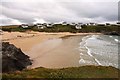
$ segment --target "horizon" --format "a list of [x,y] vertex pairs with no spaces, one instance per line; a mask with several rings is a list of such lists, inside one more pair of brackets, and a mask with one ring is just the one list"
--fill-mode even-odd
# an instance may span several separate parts
[[[19,24],[12,24],[0,25],[1,26],[11,26],[20,25],[24,24],[29,25],[41,24],[45,24],[44,23],[29,23],[31,24],[26,23],[23,23]],[[113,24],[117,24],[117,22],[112,23],[106,22],[102,23],[94,23],[97,24],[107,24],[105,23]],[[74,23],[76,22],[72,22],[70,23],[66,23],[69,24],[73,23],[78,24],[80,22]],[[81,24],[86,24],[93,23],[95,22],[91,22],[87,23],[83,23]],[[57,22],[59,23],[52,23],[55,24],[63,24],[61,23]],[[46,24],[51,24],[49,23],[45,22],[47,23]]]

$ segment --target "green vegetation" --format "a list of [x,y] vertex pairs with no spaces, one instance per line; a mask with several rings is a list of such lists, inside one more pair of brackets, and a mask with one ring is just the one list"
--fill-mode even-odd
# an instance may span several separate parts
[[104,25],[90,26],[82,25],[82,29],[77,30],[75,27],[76,26],[68,25],[70,24],[64,25],[60,24],[56,24],[51,27],[42,29],[38,29],[38,27],[34,26],[30,26],[27,28],[23,28],[19,26],[14,27],[16,26],[5,26],[1,28],[0,26],[0,28],[4,31],[10,31],[8,32],[15,31],[23,32],[29,30],[30,30],[42,32],[65,32],[78,33],[83,32],[81,33],[88,32],[86,33],[92,32],[92,33],[96,32],[100,33],[104,33],[107,34],[105,33],[116,32],[118,34],[120,34],[119,30],[120,28],[120,27],[119,27],[115,25],[112,25],[108,26],[110,25],[106,26]]
[[[19,71],[11,73],[3,73],[2,75],[3,79],[8,78],[6,79],[11,78],[58,78],[63,80],[63,78],[118,78],[118,72],[120,72],[120,70],[117,69],[112,67],[98,66],[85,66],[81,67],[75,67],[59,69],[52,69],[42,68],[42,67],[34,69],[28,70]],[[2,27],[1,25],[0,29],[2,29],[4,31],[10,31],[8,32],[15,31],[23,32],[29,30],[30,30],[42,32],[69,32],[73,33],[86,32],[94,32],[92,33],[97,32],[104,33],[113,32],[113,31],[118,33],[119,35],[120,33],[119,31],[120,27],[114,25],[110,26],[105,26],[101,25],[95,26],[82,26],[82,29],[78,30],[74,27],[76,26],[69,25],[65,25],[58,24],[54,25],[52,26],[54,27],[42,29],[39,29],[35,26],[30,26],[29,28],[25,28],[25,29],[21,27],[18,25],[10,26],[6,26]]]
[[9,73],[6,73],[2,74],[3,78],[58,78],[63,80],[63,78],[118,78],[118,71],[120,71],[120,70],[117,69],[112,67],[98,66],[83,66],[81,67],[74,67],[68,68],[56,69],[52,69],[42,68],[42,67],[34,69],[28,70],[24,70],[20,72],[16,72],[8,74]]
[[66,25],[57,24],[55,25],[52,26],[54,27],[48,28],[43,29],[44,32],[77,32],[77,31],[74,26],[68,25],[70,24]]

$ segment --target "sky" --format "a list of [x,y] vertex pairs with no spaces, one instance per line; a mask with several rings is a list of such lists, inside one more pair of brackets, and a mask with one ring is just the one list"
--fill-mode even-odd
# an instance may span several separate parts
[[0,3],[0,11],[1,9],[0,16],[0,25],[11,25],[28,24],[45,23],[45,22],[49,23],[53,22],[52,23],[64,22],[63,21],[70,23],[71,22],[76,22],[87,23],[91,22],[102,23],[111,22],[109,23],[114,23],[118,21],[118,4],[119,0],[1,0]]

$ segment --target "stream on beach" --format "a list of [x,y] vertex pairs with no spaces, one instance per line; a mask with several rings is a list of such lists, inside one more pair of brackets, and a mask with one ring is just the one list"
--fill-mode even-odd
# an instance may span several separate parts
[[51,39],[47,40],[42,43],[32,47],[30,51],[26,52],[30,57],[33,61],[33,65],[29,67],[32,68],[40,67],[53,68],[60,68],[71,67],[75,67],[89,65],[95,65],[108,66],[112,66],[118,68],[118,57],[119,51],[118,46],[120,42],[119,40],[119,36],[101,35],[86,35],[86,36],[81,35],[79,36],[68,36],[63,38],[59,38]]

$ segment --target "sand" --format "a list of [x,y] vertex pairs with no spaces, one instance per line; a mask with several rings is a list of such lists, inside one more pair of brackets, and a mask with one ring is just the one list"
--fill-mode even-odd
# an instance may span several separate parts
[[[93,33],[79,33],[75,34],[67,32],[61,33],[52,33],[36,32],[31,31],[27,32],[3,32],[1,36],[2,36],[2,41],[6,42],[10,42],[10,43],[15,45],[16,47],[21,48],[21,49],[26,55],[30,56],[30,59],[33,60],[33,65],[31,66],[28,67],[30,68],[45,67],[48,68],[57,68],[72,67],[79,66],[79,60],[80,56],[78,50],[74,49],[73,46],[78,41],[79,41],[86,35],[91,34],[95,34]],[[74,36],[76,35],[80,35],[82,36],[78,39],[80,40],[69,39],[65,39],[68,36]],[[63,42],[63,37],[65,40]],[[69,40],[69,43],[66,42]],[[98,34],[100,33],[95,33]]]
[[[51,68],[59,68],[74,67],[78,67],[79,65],[79,58],[80,60],[79,50],[77,48],[80,46],[78,45],[81,40],[83,36],[82,36],[77,38],[71,37],[66,38],[60,39],[62,38],[58,39],[55,39],[49,40],[43,43],[38,45],[35,47],[34,48],[34,49],[30,51],[31,53],[35,52],[36,56],[35,57],[33,54],[32,58],[34,56],[34,61],[33,65],[30,67],[34,68],[39,66],[40,64],[42,67]],[[37,52],[40,52],[40,54],[37,54]]]

